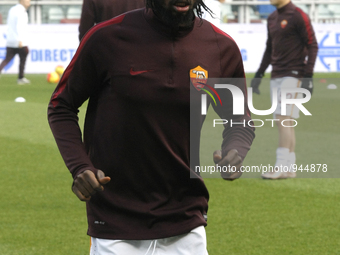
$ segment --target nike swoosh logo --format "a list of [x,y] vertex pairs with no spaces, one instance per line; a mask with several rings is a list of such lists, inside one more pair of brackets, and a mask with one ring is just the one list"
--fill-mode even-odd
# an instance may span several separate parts
[[144,73],[154,71],[152,70],[148,70],[134,71],[132,67],[130,70],[130,74],[134,76],[134,75],[138,75]]

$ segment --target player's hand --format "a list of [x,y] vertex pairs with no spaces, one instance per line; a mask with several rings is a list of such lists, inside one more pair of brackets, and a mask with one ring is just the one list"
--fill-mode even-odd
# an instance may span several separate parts
[[240,169],[242,165],[242,159],[239,155],[237,150],[232,148],[224,158],[222,158],[222,154],[221,150],[218,150],[214,152],[213,157],[215,164],[216,164],[222,167],[225,166],[230,166],[231,171],[227,172],[225,172],[221,171],[221,175],[224,180],[229,180],[231,181],[238,178],[243,174],[240,170]]
[[75,180],[74,181],[72,188],[72,190],[78,198],[82,201],[88,201],[90,200],[92,195],[99,191],[103,191],[104,189],[103,185],[107,184],[111,179],[110,177],[106,176],[105,175],[103,171],[99,170],[98,169],[97,176],[90,170],[85,170],[83,173],[79,174]]
[[19,41],[19,43],[18,47],[21,48],[23,47],[22,41]]
[[[303,78],[302,81],[301,88],[307,89],[311,94],[312,96],[314,86],[313,83],[313,78],[310,76]],[[305,96],[306,95],[302,96],[305,97]]]
[[263,76],[263,74],[257,72],[251,82],[251,86],[253,90],[253,93],[260,94],[259,87],[259,86],[261,82],[261,80]]

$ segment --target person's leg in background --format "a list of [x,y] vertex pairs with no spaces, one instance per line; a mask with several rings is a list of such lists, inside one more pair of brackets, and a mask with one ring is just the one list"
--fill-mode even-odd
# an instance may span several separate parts
[[29,80],[25,78],[24,73],[26,62],[29,51],[28,47],[26,46],[21,48],[20,48],[18,53],[19,53],[20,62],[19,65],[18,83],[19,84],[29,84],[30,82]]
[[[277,89],[277,98],[279,102],[277,108],[274,113],[274,117],[277,121],[276,122],[278,130],[279,137],[278,142],[278,146],[276,152],[276,160],[274,168],[274,171],[269,172],[262,174],[262,178],[267,179],[273,179],[292,178],[296,177],[296,173],[292,171],[292,164],[295,164],[296,157],[295,156],[295,148],[296,142],[295,131],[294,127],[296,124],[294,120],[299,118],[299,109],[294,105],[290,104],[286,106],[286,115],[281,115],[281,88],[297,88],[300,86],[300,82],[297,78],[289,77],[284,77],[282,78],[272,79],[270,83],[271,93],[271,97],[273,92],[274,87]],[[287,93],[286,97],[291,99],[301,97],[296,93]]]
[[16,53],[15,48],[6,47],[6,55],[5,59],[1,62],[0,67],[0,74],[1,72],[6,65],[13,59]]

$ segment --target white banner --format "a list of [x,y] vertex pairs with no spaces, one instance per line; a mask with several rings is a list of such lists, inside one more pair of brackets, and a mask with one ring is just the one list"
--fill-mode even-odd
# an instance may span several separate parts
[[[28,73],[48,73],[54,71],[55,67],[59,65],[66,67],[75,53],[79,43],[78,38],[78,24],[47,25],[29,25],[29,44],[30,54],[28,55],[25,72]],[[265,47],[267,36],[266,24],[221,24],[220,28],[234,38],[239,47],[243,57],[245,72],[255,72],[259,67]],[[319,46],[318,56],[315,67],[315,72],[340,72],[340,28],[339,24],[313,24]],[[0,62],[5,58],[6,50],[6,35],[7,25],[0,25]],[[2,73],[18,73],[19,59],[17,55],[4,69]],[[271,66],[266,70],[270,73]]]
[[[63,24],[59,25],[29,25],[28,40],[29,53],[26,64],[25,73],[48,73],[54,71],[56,66],[61,65],[65,67],[68,65],[74,55],[79,44],[78,35],[78,24]],[[5,58],[6,50],[6,37],[7,25],[0,25],[0,62]],[[18,55],[4,68],[3,73],[18,73],[19,61]]]

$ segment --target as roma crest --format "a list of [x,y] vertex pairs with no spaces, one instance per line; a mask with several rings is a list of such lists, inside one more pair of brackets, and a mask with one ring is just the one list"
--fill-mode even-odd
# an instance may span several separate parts
[[282,20],[281,23],[281,27],[284,29],[288,23],[287,20]]
[[190,70],[190,79],[194,87],[199,91],[204,87],[207,81],[208,77],[208,71],[204,69],[200,66],[198,66]]

